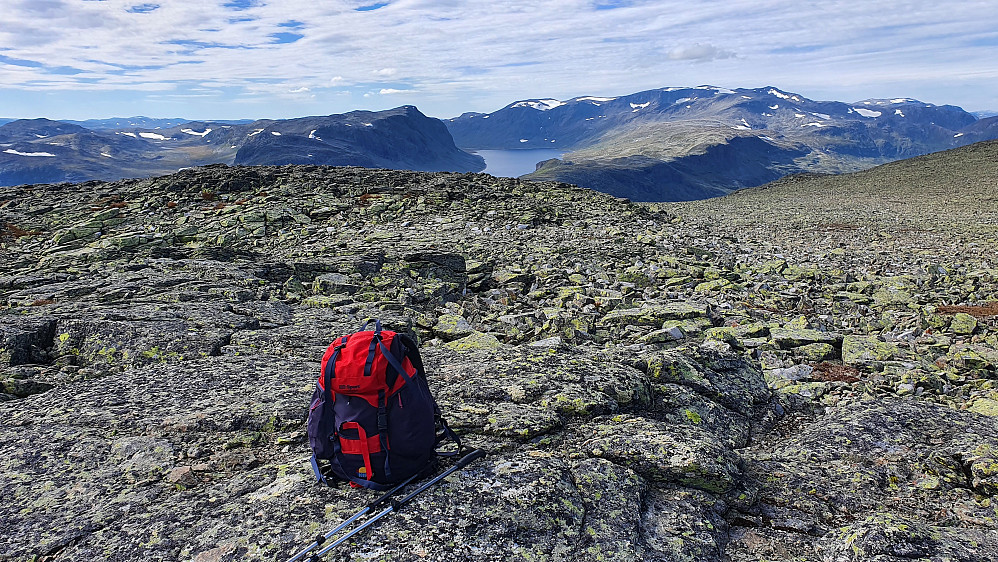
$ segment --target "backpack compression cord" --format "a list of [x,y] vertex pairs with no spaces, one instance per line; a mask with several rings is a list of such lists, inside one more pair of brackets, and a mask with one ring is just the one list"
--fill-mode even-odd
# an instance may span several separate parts
[[[486,452],[480,449],[474,449],[459,459],[455,465],[408,494],[398,501],[391,498],[420,475],[415,475],[386,493],[368,505],[335,528],[323,535],[318,535],[312,543],[290,558],[286,562],[297,562],[307,556],[310,562],[315,562],[322,556],[359,533],[390,513],[397,512],[422,492],[437,484],[445,478],[456,471],[464,468],[476,460],[485,456]],[[331,537],[361,517],[384,505],[388,503],[388,507],[317,552],[311,552],[320,547]]]

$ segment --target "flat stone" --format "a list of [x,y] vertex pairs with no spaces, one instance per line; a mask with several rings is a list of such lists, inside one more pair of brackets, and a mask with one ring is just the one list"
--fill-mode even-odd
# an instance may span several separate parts
[[897,355],[900,350],[896,344],[882,341],[874,336],[848,335],[842,341],[842,361],[847,364],[858,364],[876,361],[888,361]]

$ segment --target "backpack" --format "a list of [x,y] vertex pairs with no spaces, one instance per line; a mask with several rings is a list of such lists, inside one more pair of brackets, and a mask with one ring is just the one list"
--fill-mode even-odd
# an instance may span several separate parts
[[367,330],[370,320],[358,332],[338,338],[329,345],[322,358],[319,378],[311,400],[307,428],[310,446],[313,452],[311,463],[318,481],[329,485],[328,476],[351,482],[352,486],[383,490],[411,477],[428,474],[434,470],[438,443],[449,438],[457,444],[459,454],[462,449],[460,440],[447,426],[429,389],[421,357],[413,340],[406,335],[382,329],[379,319],[373,331]]

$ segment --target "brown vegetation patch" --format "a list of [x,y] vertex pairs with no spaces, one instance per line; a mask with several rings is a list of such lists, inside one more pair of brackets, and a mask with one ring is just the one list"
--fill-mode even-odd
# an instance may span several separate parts
[[34,301],[33,301],[30,306],[42,306],[56,303],[53,299],[39,299]]
[[122,208],[128,205],[127,204],[120,195],[115,195],[103,198],[102,198],[90,204],[90,210],[97,211],[112,208]]
[[169,201],[166,203],[166,207],[172,209],[177,207],[177,202],[173,201]]
[[824,362],[811,366],[813,367],[812,378],[818,380],[830,382],[842,382],[851,383],[860,381],[859,375],[860,373],[856,368],[849,366],[836,364],[829,362]]
[[983,305],[971,306],[946,305],[937,307],[937,312],[941,314],[949,314],[966,313],[978,318],[983,318],[989,316],[998,316],[998,301],[994,301]]
[[40,231],[30,230],[26,230],[12,223],[4,223],[2,228],[0,228],[0,238],[20,238],[20,237],[37,235],[41,233]]
[[214,201],[218,198],[217,194],[212,191],[208,190],[201,190],[200,196],[203,200],[208,201]]
[[372,202],[372,201],[381,197],[381,195],[377,194],[369,193],[365,193],[357,197],[358,203],[361,206],[369,206]]

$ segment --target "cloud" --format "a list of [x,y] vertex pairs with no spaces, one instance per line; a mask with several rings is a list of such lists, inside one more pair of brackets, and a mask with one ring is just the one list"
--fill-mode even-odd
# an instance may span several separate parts
[[704,62],[719,59],[731,58],[735,56],[733,52],[727,51],[710,44],[704,44],[696,43],[689,46],[674,48],[668,52],[668,58],[672,60],[686,60],[698,62]]
[[[177,84],[206,84],[223,88],[226,99],[254,99],[264,108],[288,97],[288,84],[307,85],[318,100],[336,98],[321,110],[349,111],[361,103],[372,108],[398,92],[429,114],[452,117],[465,111],[492,111],[516,99],[624,94],[657,87],[708,84],[728,87],[774,85],[815,98],[830,92],[846,100],[878,96],[919,97],[918,88],[930,81],[953,85],[954,96],[941,103],[993,105],[994,16],[981,4],[910,0],[905,9],[892,11],[888,26],[865,1],[831,0],[821,3],[742,0],[696,3],[677,0],[552,0],[548,2],[496,2],[492,0],[408,0],[392,2],[369,0],[212,0],[203,2],[44,0],[6,1],[0,33],[0,91],[7,114],[51,114],[75,98],[81,107],[92,105],[102,92],[140,92],[178,88]],[[55,91],[76,93],[76,97],[50,95]]]

